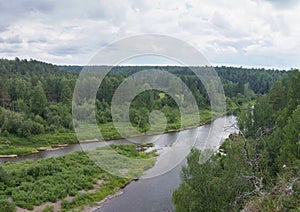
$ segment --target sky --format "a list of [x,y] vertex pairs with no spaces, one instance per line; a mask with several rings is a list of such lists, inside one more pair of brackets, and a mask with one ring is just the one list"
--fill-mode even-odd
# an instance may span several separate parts
[[[170,36],[182,40],[198,49],[212,65],[228,65],[248,67],[266,67],[282,69],[300,68],[300,1],[296,0],[204,0],[187,1],[183,0],[166,0],[162,1],[152,0],[46,0],[0,0],[0,58],[7,58],[12,59],[16,57],[27,59],[31,58],[57,64],[70,64],[87,65],[90,60],[100,49],[113,42],[128,37],[143,34],[158,34]],[[164,63],[164,61],[146,58],[131,62],[144,64],[155,63]]]

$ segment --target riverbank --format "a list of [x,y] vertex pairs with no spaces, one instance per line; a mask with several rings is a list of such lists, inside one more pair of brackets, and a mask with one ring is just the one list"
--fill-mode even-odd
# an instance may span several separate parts
[[101,209],[102,205],[106,202],[123,194],[123,191],[121,190],[119,191],[114,194],[112,194],[108,196],[96,204],[97,205],[91,206],[86,206],[84,209],[85,212],[95,212],[93,211]]
[[65,145],[78,143],[76,136],[74,132],[60,132],[62,133],[45,134],[41,134],[33,136],[26,138],[22,138],[12,135],[0,135],[0,155],[17,155],[19,156],[38,152],[39,147],[41,151],[53,149],[57,148],[61,148]]
[[[37,153],[41,151],[48,151],[55,150],[59,148],[64,148],[70,144],[74,144],[78,143],[78,141],[75,132],[61,132],[63,133],[46,134],[42,134],[30,137],[31,138],[20,138],[12,135],[6,136],[0,136],[0,152],[1,158],[6,158],[22,156]],[[172,124],[168,126],[164,133],[176,132],[201,126],[210,123],[214,119],[224,115],[225,114],[214,114],[209,110],[202,110],[199,112],[200,116],[200,123],[196,124],[192,122],[192,118],[188,126],[183,126],[183,127],[178,124]],[[104,138],[105,141],[118,140],[124,139],[118,132],[114,127],[113,123],[107,123],[99,125],[99,129]],[[96,135],[97,133],[89,131],[89,128],[85,131],[87,139],[82,142],[96,142],[100,140],[94,138],[92,135]],[[155,135],[155,132],[149,133],[145,132],[144,135],[148,136]],[[137,137],[141,135],[133,135],[130,137]]]
[[[1,158],[6,158],[17,157],[37,153],[41,151],[50,151],[60,149],[66,147],[71,144],[78,144],[77,136],[76,136],[75,132],[59,132],[61,133],[47,134],[42,134],[33,136],[29,138],[21,138],[16,136],[10,135],[6,136],[0,135],[0,154]],[[230,114],[239,108],[232,108],[228,109],[226,113],[213,113],[209,110],[199,110],[200,119],[200,123],[193,123],[194,120],[191,116],[188,121],[186,126],[182,126],[178,123],[168,125],[164,133],[168,133],[177,132],[202,126],[210,123],[216,119],[225,115]],[[124,139],[115,128],[113,123],[111,122],[105,124],[101,124],[98,126],[105,141],[118,140]],[[98,136],[98,132],[93,132],[88,128],[85,130],[86,138],[83,142],[85,143],[94,142],[98,142],[99,140],[94,138]],[[158,135],[154,132],[145,132],[144,134],[145,136]],[[249,104],[253,104],[253,102],[244,103],[241,107],[242,108]],[[129,137],[138,137],[142,135],[140,134],[138,135],[132,135]]]

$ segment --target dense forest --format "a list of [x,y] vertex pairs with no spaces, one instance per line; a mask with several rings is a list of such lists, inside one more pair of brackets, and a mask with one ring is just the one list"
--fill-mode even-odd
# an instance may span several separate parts
[[183,181],[178,189],[173,194],[173,200],[176,206],[176,211],[296,211],[300,211],[300,93],[300,72],[296,70],[288,72],[281,80],[275,82],[268,93],[257,97],[254,107],[250,107],[240,111],[238,115],[238,126],[236,127],[239,133],[231,136],[223,144],[220,148],[218,153],[211,157],[208,161],[202,164],[198,162],[204,152],[194,149],[187,159],[188,165],[183,168]]
[[[72,115],[72,98],[76,80],[82,67],[78,66],[58,66],[34,60],[21,60],[17,58],[14,60],[0,59],[0,66],[0,147],[0,154],[22,154],[34,151],[36,147],[54,145],[63,142],[76,142],[76,136],[74,135]],[[208,95],[201,82],[187,67],[167,66],[160,67],[138,66],[113,67],[109,74],[105,77],[97,93],[96,108],[96,118],[105,139],[117,138],[121,137],[112,124],[111,107],[111,102],[115,91],[125,78],[139,71],[156,68],[174,74],[180,78],[191,91],[199,107],[201,123],[189,123],[192,125],[204,123],[210,120],[212,113]],[[263,94],[268,92],[272,84],[287,73],[283,71],[259,69],[251,69],[228,67],[215,67],[216,71],[220,75],[225,93],[228,112],[236,111],[243,103],[255,99],[257,94]],[[154,110],[161,110],[167,116],[167,130],[174,129],[180,129],[180,112],[176,103],[168,94],[155,90],[150,90],[137,95],[130,106],[130,120],[139,132],[146,132],[150,129],[149,114]],[[84,110],[85,104],[83,103],[80,109]],[[208,67],[202,67],[203,71]],[[87,87],[90,82],[86,82]]]

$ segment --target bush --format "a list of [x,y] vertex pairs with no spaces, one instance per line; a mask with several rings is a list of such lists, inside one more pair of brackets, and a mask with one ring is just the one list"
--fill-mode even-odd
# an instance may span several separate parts
[[[62,202],[62,207],[67,209],[81,206],[88,203],[99,201],[106,196],[114,192],[119,188],[128,183],[129,179],[117,178],[103,171],[83,152],[74,152],[61,157],[38,160],[39,161],[25,161],[14,163],[6,163],[0,166],[0,197],[6,199],[11,196],[16,205],[24,209],[32,210],[34,206],[39,205],[45,202],[55,202],[58,200],[63,200],[67,195],[74,196],[74,201],[68,201],[66,200]],[[142,158],[152,157],[152,154],[145,155],[137,152],[134,145],[119,145],[112,148],[117,148],[120,153],[129,157]],[[133,164],[129,169],[135,170],[142,170],[155,162],[150,160],[145,163],[139,163]],[[98,195],[94,197],[94,193],[87,192],[83,194],[79,191],[83,190],[87,191],[94,188],[96,182],[100,179],[106,182],[96,191]],[[91,150],[91,154],[98,155],[110,147],[103,147],[99,149]],[[5,211],[0,208],[0,212]],[[48,207],[46,210],[52,211]]]
[[10,202],[7,200],[0,200],[0,211],[3,212],[14,212],[16,211],[16,207],[14,203]]

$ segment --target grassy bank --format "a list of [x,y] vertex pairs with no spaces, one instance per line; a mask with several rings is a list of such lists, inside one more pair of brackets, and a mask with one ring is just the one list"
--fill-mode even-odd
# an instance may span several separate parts
[[74,132],[68,132],[70,133],[65,133],[43,134],[37,135],[27,138],[22,138],[12,135],[8,135],[6,136],[0,135],[0,155],[8,155],[12,154],[21,155],[36,152],[39,147],[53,146],[54,147],[60,144],[64,144],[77,143],[77,139],[75,134]]
[[[37,152],[38,147],[55,147],[60,144],[67,144],[78,143],[78,141],[75,133],[71,131],[68,132],[60,133],[59,132],[50,134],[42,134],[31,136],[27,138],[22,138],[12,135],[0,135],[0,155],[22,155]],[[210,110],[206,109],[207,110],[200,110],[199,113],[200,121],[195,121],[195,119],[192,115],[187,117],[183,125],[182,124],[180,119],[173,123],[169,123],[166,128],[165,132],[178,131],[188,128],[194,127],[212,122],[212,116],[217,117],[224,115],[225,114],[213,114]],[[110,123],[100,124],[98,127],[104,139],[107,140],[122,139],[122,137],[115,127],[113,123],[109,122]],[[94,139],[98,137],[98,132],[95,132],[94,128],[87,125],[82,131],[84,132],[81,137],[85,140],[89,140]],[[130,131],[128,127],[128,123],[124,123],[122,127],[123,132],[129,135]],[[160,132],[160,130],[164,128],[164,126],[156,126],[157,128],[152,132],[148,132],[145,134],[156,134],[155,131]],[[138,131],[142,131],[141,129],[137,129]]]
[[[95,149],[88,152],[89,157],[83,152],[75,152],[56,158],[52,158],[35,161],[28,161],[13,163],[7,163],[0,166],[0,211],[14,211],[16,206],[27,209],[32,210],[37,206],[44,204],[44,208],[50,208],[59,201],[61,201],[59,207],[63,211],[67,211],[76,208],[80,211],[86,205],[91,205],[116,192],[123,187],[133,179],[138,177],[144,170],[152,166],[155,161],[155,153],[149,153],[137,152],[135,145],[121,145],[117,146],[113,145]],[[105,165],[112,163],[124,177],[119,177],[111,174],[103,170],[93,162],[98,160],[102,161]],[[111,147],[116,152],[127,157],[128,161],[124,161],[124,158],[115,157],[111,152]],[[139,159],[141,160],[129,160],[129,158]],[[93,156],[93,161],[89,159]]]
[[[70,144],[78,142],[75,132],[70,131],[70,132],[47,134],[42,134],[31,136],[27,138],[22,138],[12,135],[0,135],[0,155],[22,155],[31,153],[36,152],[39,147],[47,147],[51,146],[54,147],[60,144]],[[174,123],[169,123],[166,128],[165,132],[174,131],[178,131],[190,127],[194,127],[205,124],[210,122],[212,117],[212,112],[209,110],[199,110],[200,119],[200,123],[196,122],[194,116],[188,117],[185,121],[184,126],[181,126],[181,122],[182,121],[178,120]],[[122,139],[122,137],[115,127],[113,123],[109,122],[110,123],[101,124],[98,126],[100,131],[102,135],[105,140]],[[93,132],[92,127],[86,126],[84,130],[84,135],[82,135],[84,139],[88,140],[97,138],[98,132]],[[130,133],[129,128],[127,131],[128,123],[124,123],[124,125],[122,128],[125,133]],[[161,129],[157,129],[158,131]],[[155,132],[152,133],[155,134]]]

